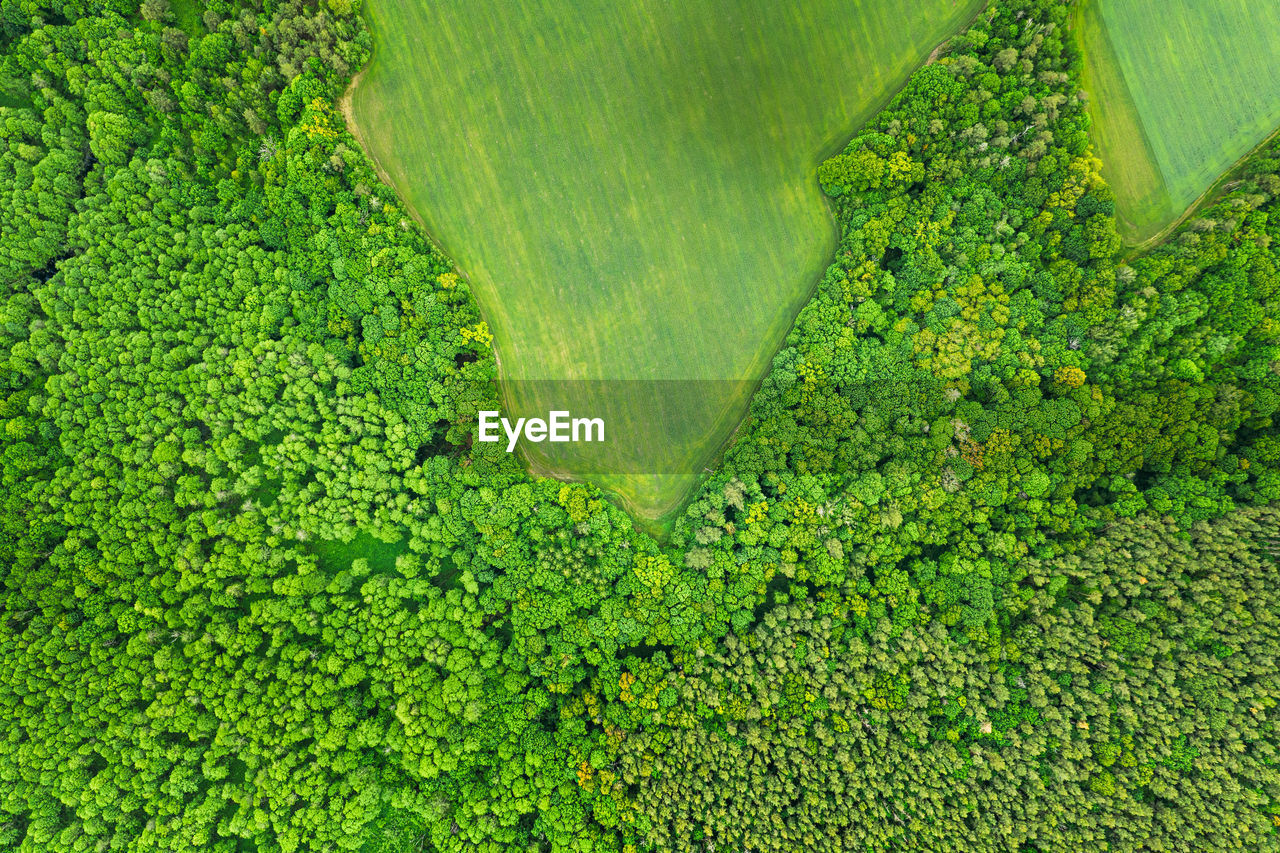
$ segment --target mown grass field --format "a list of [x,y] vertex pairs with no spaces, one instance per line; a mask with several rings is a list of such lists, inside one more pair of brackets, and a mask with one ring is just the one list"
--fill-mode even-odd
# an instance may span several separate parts
[[1238,161],[1280,127],[1280,75],[1275,68],[1280,56],[1280,3],[1251,0],[1084,0],[1075,20],[1086,58],[1085,87],[1090,96],[1094,141],[1104,162],[1104,173],[1117,194],[1119,226],[1127,242],[1137,245],[1159,236],[1206,193]]
[[[814,0],[802,4],[760,0],[707,0],[686,4],[647,0],[370,0],[366,7],[375,35],[375,56],[351,95],[351,113],[362,143],[427,230],[468,276],[494,335],[502,376],[508,380],[699,380],[673,395],[670,386],[642,381],[611,384],[603,409],[626,409],[633,430],[588,463],[590,480],[616,494],[639,518],[655,521],[675,509],[743,417],[752,391],[835,248],[835,226],[815,178],[816,166],[891,96],[929,51],[982,8],[983,0]],[[589,415],[592,402],[570,399],[590,384],[507,383],[509,406],[538,414],[553,408]],[[563,444],[529,461],[537,471],[580,477],[584,464]]]

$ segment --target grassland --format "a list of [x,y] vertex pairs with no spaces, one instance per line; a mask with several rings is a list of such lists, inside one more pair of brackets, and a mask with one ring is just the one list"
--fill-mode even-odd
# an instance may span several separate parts
[[1203,198],[1232,166],[1280,127],[1280,76],[1274,72],[1280,53],[1280,4],[1233,0],[1084,0],[1076,17],[1077,31],[1086,56],[1085,89],[1089,92],[1094,141],[1104,162],[1104,174],[1117,194],[1119,226],[1127,242],[1138,245],[1157,239]]
[[982,0],[815,0],[801,4],[761,0],[708,0],[684,5],[654,0],[368,0],[376,53],[351,95],[350,113],[361,141],[414,214],[467,275],[493,332],[509,409],[538,413],[565,408],[582,415],[603,407],[627,425],[599,456],[586,460],[558,452],[529,459],[539,472],[588,478],[617,495],[638,517],[652,521],[673,511],[740,422],[754,387],[832,253],[838,235],[815,179],[816,166],[891,96],[931,49],[983,6]]

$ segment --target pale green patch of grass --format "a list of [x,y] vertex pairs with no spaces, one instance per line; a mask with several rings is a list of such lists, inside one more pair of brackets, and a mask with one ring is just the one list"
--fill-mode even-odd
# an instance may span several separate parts
[[348,570],[355,559],[367,559],[371,573],[390,573],[394,571],[396,558],[408,552],[408,546],[406,541],[391,543],[380,540],[365,532],[360,532],[351,542],[343,542],[339,540],[317,540],[312,546],[319,559],[319,564],[321,569],[332,574]]
[[[657,407],[645,383],[636,383],[635,418],[647,435],[623,448],[612,474],[599,466],[587,478],[613,493],[642,520],[654,521],[673,511],[721,449],[746,411],[751,392],[835,249],[837,230],[815,178],[816,166],[891,96],[934,47],[983,7],[980,0],[811,0],[802,4],[764,0],[526,0],[370,0],[366,7],[375,35],[375,57],[352,95],[352,113],[362,142],[414,214],[468,276],[495,337],[502,376],[509,379],[746,380],[706,386],[706,397]],[[545,444],[534,470],[575,477],[571,456]],[[544,399],[508,401],[544,411],[573,403],[549,392]]]
[[1280,124],[1280,74],[1275,73],[1280,51],[1280,4],[1238,0],[1087,0],[1077,19],[1086,56],[1086,87],[1090,90],[1094,141],[1104,162],[1104,173],[1117,193],[1120,226],[1128,242],[1138,243],[1157,236],[1203,197],[1234,164],[1266,139]]
[[197,4],[198,0],[170,0],[170,6],[173,14],[174,25],[193,36],[198,34],[203,28],[201,17],[202,12]]

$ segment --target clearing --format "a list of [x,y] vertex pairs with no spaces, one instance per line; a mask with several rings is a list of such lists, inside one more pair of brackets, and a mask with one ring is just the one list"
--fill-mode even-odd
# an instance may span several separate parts
[[1213,193],[1220,179],[1280,126],[1280,75],[1274,71],[1280,52],[1280,3],[1251,0],[1084,0],[1076,18],[1077,32],[1086,57],[1085,89],[1089,93],[1094,142],[1104,163],[1104,174],[1116,193],[1118,224],[1126,242],[1139,246],[1159,239],[1200,201]]
[[508,413],[543,416],[552,408],[612,418],[607,445],[538,445],[526,455],[534,472],[591,480],[652,527],[674,510],[721,450],[746,411],[753,390],[835,249],[836,227],[815,178],[816,166],[886,102],[935,46],[982,9],[983,0],[811,0],[707,0],[686,4],[655,0],[371,0],[365,5],[375,36],[375,55],[349,97],[354,132],[421,224],[468,277],[495,338]]

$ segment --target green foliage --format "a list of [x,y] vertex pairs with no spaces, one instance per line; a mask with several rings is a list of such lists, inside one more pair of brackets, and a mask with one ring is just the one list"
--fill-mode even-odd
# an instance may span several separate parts
[[1274,847],[1275,787],[1280,777],[1271,748],[1280,684],[1271,656],[1280,635],[1275,537],[1280,511],[1243,511],[1209,524],[1196,524],[1185,539],[1167,522],[1143,519],[1118,523],[1078,556],[1030,561],[1024,586],[1030,599],[1007,644],[995,650],[953,643],[938,626],[913,626],[896,636],[883,624],[867,634],[849,630],[825,602],[773,607],[751,632],[730,634],[709,654],[679,656],[663,683],[680,701],[622,744],[618,763],[624,824],[658,850],[751,849],[760,851],[902,849],[1256,850]]
[[720,469],[707,477],[666,544],[647,537],[595,487],[530,477],[501,449],[474,441],[476,410],[495,407],[497,366],[465,278],[422,236],[347,132],[334,97],[367,54],[368,35],[343,4],[214,4],[176,30],[162,7],[0,6],[0,142],[0,847],[27,850],[276,850],[607,851],[739,849],[1274,849],[1277,844],[1277,502],[1280,498],[1279,148],[1261,153],[1236,188],[1160,249],[1118,262],[1112,197],[1092,158],[1062,3],[1001,0],[974,22],[820,173],[842,227],[840,250],[777,357]]

